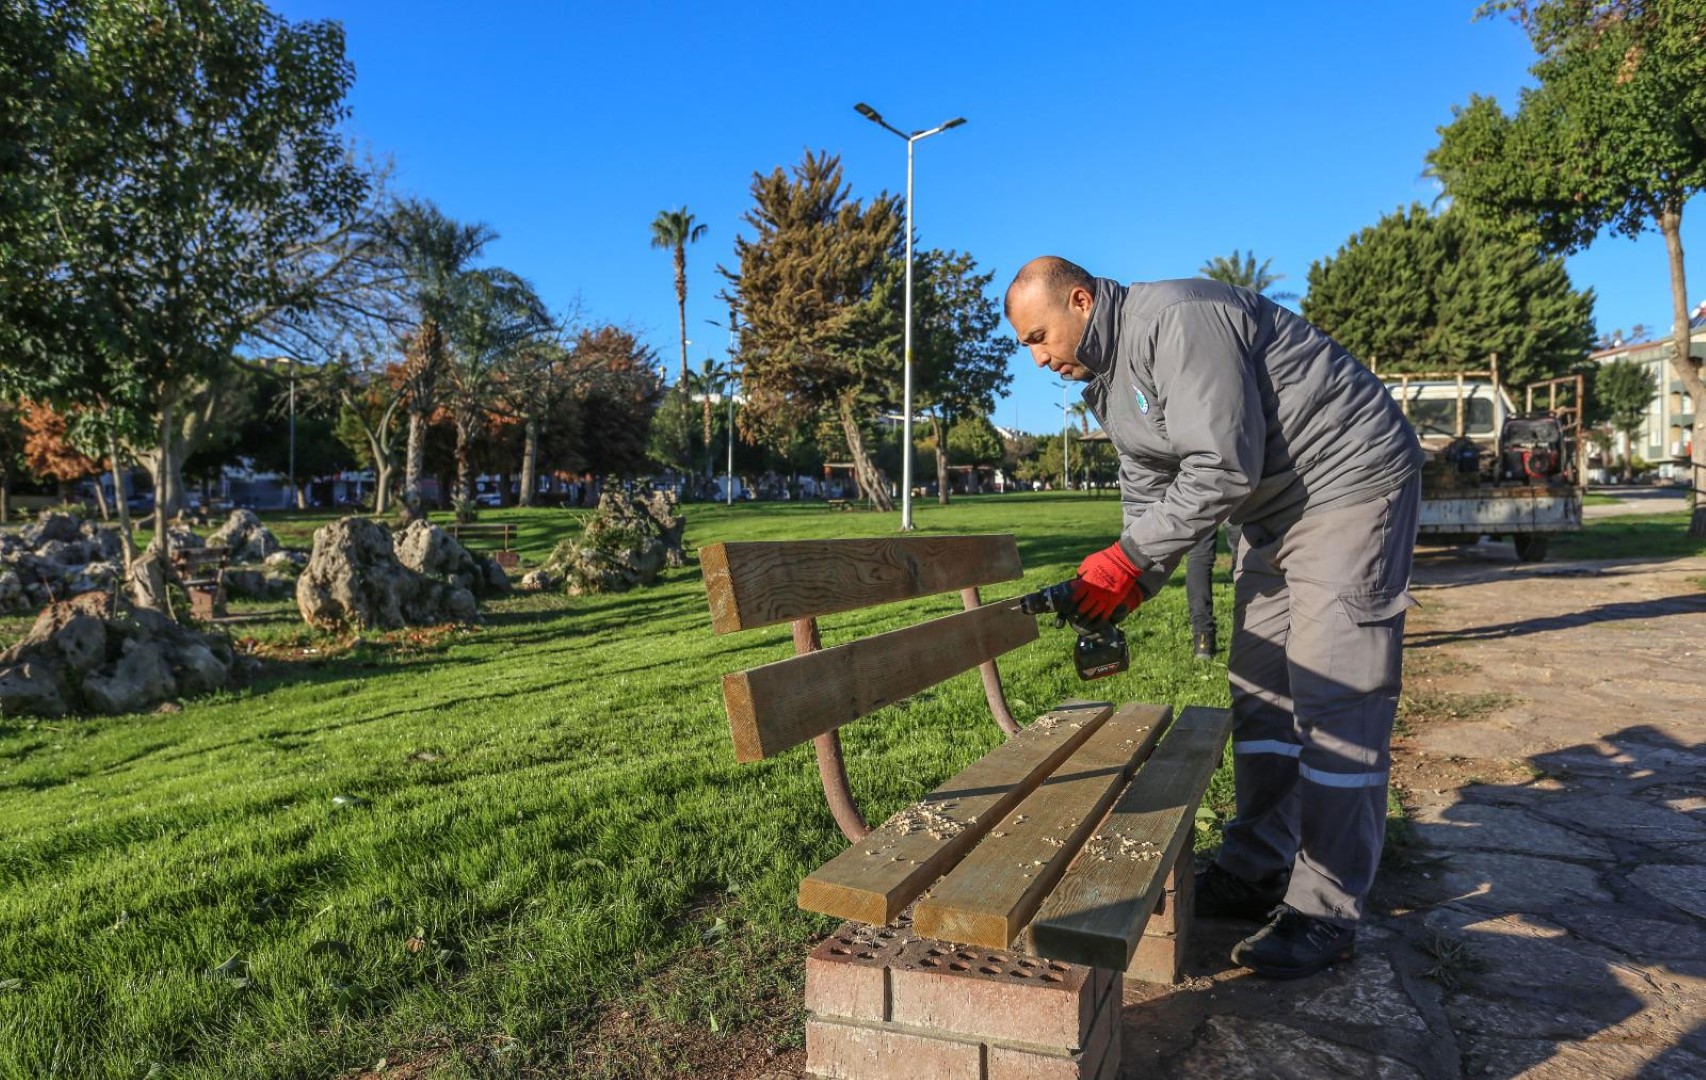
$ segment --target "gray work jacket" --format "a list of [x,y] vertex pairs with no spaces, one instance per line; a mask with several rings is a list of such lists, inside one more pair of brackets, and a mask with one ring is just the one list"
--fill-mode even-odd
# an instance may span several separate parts
[[1143,571],[1144,591],[1152,596],[1193,543],[1226,521],[1283,529],[1306,512],[1375,498],[1397,488],[1422,467],[1422,452],[1414,433],[1382,383],[1330,337],[1293,313],[1250,291],[1207,280],[1181,280],[1123,285],[1101,278],[1077,359],[1094,374],[1082,396],[1118,451],[1124,516],[1120,546]]

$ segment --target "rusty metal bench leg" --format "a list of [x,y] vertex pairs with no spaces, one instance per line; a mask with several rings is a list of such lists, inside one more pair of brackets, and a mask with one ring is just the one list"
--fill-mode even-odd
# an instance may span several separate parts
[[[1004,691],[996,662],[992,659],[979,666],[987,700],[994,718],[1003,731],[1010,736],[1018,733],[1021,729],[1012,716],[1004,696]],[[963,605],[967,611],[982,606],[978,588],[974,586],[962,590]]]
[[[850,842],[856,843],[869,834],[870,830],[857,806],[851,793],[837,731],[832,730],[815,738],[814,743],[822,784],[834,819]],[[793,620],[791,625],[796,654],[812,652],[821,648],[821,641],[815,618]]]

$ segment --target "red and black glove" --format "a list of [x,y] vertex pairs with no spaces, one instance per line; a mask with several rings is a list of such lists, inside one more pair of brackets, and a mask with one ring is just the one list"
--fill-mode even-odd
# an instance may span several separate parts
[[1078,613],[1091,620],[1113,622],[1134,610],[1144,601],[1145,595],[1139,583],[1141,572],[1119,545],[1115,544],[1091,555],[1083,561],[1073,582],[1072,597],[1074,608]]

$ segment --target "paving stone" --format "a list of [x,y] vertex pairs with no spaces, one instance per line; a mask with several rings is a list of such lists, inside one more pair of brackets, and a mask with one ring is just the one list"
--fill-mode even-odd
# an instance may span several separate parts
[[1574,938],[1558,925],[1532,915],[1485,916],[1470,910],[1448,906],[1428,913],[1423,923],[1464,943],[1481,970],[1468,976],[1478,996],[1498,996],[1548,1001],[1609,1022],[1621,1021],[1639,1011],[1647,997],[1655,992],[1642,970],[1608,949]]
[[1210,1017],[1197,1041],[1173,1062],[1165,1074],[1183,1080],[1315,1080],[1329,1076],[1350,1076],[1383,1080],[1423,1080],[1421,1073],[1402,1061],[1320,1039],[1287,1025],[1229,1016]]
[[1649,894],[1697,917],[1706,918],[1706,867],[1695,865],[1648,865],[1639,868],[1629,875],[1630,882]]
[[1623,952],[1641,963],[1650,965],[1682,960],[1706,960],[1706,928],[1695,922],[1683,920],[1671,922],[1628,915],[1618,909],[1564,908],[1554,913],[1553,919],[1581,937],[1600,942]]
[[1469,1076],[1521,1077],[1525,1080],[1643,1080],[1695,1080],[1706,1075],[1706,1059],[1674,1045],[1643,1045],[1612,1041],[1579,1042],[1489,1038],[1470,1035],[1465,1038],[1464,1069]]
[[1561,906],[1578,903],[1610,903],[1614,898],[1599,883],[1597,875],[1589,869],[1554,860],[1503,853],[1459,853],[1452,856],[1440,866],[1440,879],[1445,886],[1460,893],[1459,903],[1505,911],[1545,912]]
[[1500,850],[1544,856],[1589,859],[1611,859],[1612,853],[1604,843],[1543,820],[1524,810],[1464,802],[1447,806],[1423,807],[1412,820],[1416,840],[1422,845],[1455,850]]
[[1457,994],[1448,999],[1444,1006],[1453,1030],[1504,1038],[1543,1040],[1576,1039],[1589,1037],[1605,1029],[1606,1021],[1582,1014],[1564,1005],[1518,998],[1500,998],[1471,994]]
[[1365,952],[1350,964],[1341,964],[1332,969],[1328,984],[1312,993],[1306,992],[1298,997],[1294,1006],[1297,1014],[1315,1019],[1386,1028],[1402,1028],[1418,1031],[1426,1030],[1426,1022],[1404,992],[1389,962],[1383,957]]
[[1604,835],[1645,843],[1674,843],[1706,841],[1706,824],[1661,806],[1615,795],[1563,798],[1543,808],[1554,820],[1567,820],[1581,828]]

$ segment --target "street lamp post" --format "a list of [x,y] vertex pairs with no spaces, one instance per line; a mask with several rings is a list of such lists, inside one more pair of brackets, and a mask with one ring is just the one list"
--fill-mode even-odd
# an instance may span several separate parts
[[[734,431],[734,384],[736,376],[736,318],[732,305],[730,319],[726,327],[729,333],[729,360],[723,376],[723,386],[727,401],[727,479],[725,487],[725,505],[732,506],[733,499]],[[724,327],[722,323],[712,320],[706,320],[711,326]]]
[[[907,183],[906,206],[903,388],[903,435],[902,532],[914,529],[911,503],[913,464],[912,428],[912,385],[913,199],[914,144],[925,138],[964,124],[965,118],[957,117],[933,128],[908,134],[887,123],[877,111],[864,102],[855,105],[856,112],[903,139],[907,142]],[[938,454],[946,449],[938,447]]]
[[1071,491],[1069,448],[1070,420],[1071,416],[1069,403],[1071,384],[1066,382],[1063,386],[1063,402],[1057,406],[1063,410],[1062,448],[1063,456],[1063,490]]

